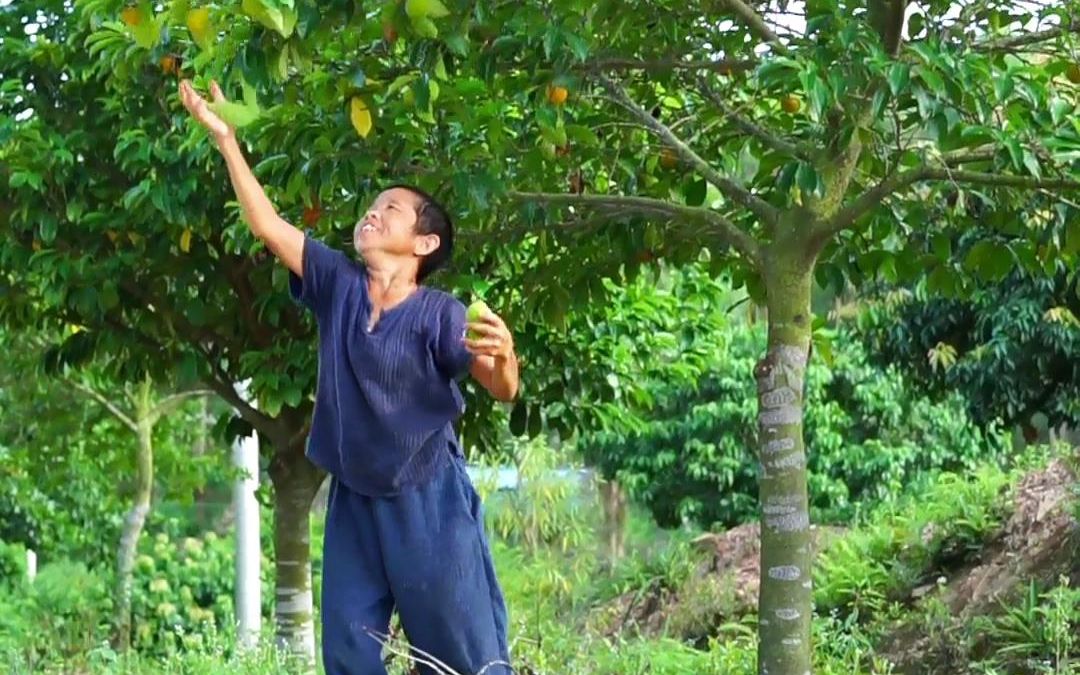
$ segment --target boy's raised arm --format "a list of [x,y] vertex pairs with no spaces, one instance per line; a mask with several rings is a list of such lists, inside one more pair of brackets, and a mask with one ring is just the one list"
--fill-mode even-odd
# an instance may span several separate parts
[[[241,206],[243,214],[256,237],[263,241],[272,253],[299,277],[303,277],[302,262],[304,242],[303,232],[280,217],[246,162],[235,135],[234,130],[210,109],[206,100],[196,92],[188,81],[184,80],[180,85],[180,96],[185,107],[200,124],[207,128],[225,160],[233,187]],[[215,101],[225,100],[217,83],[213,82],[210,88]]]

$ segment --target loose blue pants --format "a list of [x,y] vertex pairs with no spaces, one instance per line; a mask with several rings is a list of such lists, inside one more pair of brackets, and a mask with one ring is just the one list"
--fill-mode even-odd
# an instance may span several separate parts
[[[484,532],[481,502],[465,471],[464,460],[455,456],[428,482],[389,498],[369,497],[351,491],[335,477],[331,478],[325,533],[322,589],[323,659],[326,675],[386,675],[379,637],[388,633],[391,614],[396,607],[407,638],[420,664],[431,655],[460,675],[509,675],[506,610]],[[449,672],[421,665],[424,675]]]

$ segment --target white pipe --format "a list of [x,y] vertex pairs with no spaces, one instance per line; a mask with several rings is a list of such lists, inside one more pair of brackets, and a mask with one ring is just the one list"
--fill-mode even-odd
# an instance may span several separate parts
[[37,557],[35,552],[31,549],[26,549],[26,568],[27,580],[32,583],[36,577],[37,571]]
[[[261,629],[261,597],[260,564],[261,559],[259,506],[255,494],[259,481],[259,447],[257,435],[253,432],[250,436],[235,440],[232,450],[233,465],[241,472],[234,485],[233,497],[236,516],[235,524],[236,544],[235,568],[236,580],[235,600],[238,640],[241,648],[250,649],[256,647]],[[251,381],[245,381],[237,386],[237,393],[254,407],[254,402],[249,400],[248,388]]]

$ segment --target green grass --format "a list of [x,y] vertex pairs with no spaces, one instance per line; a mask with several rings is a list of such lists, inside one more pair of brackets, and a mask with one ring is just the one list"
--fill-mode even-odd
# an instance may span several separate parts
[[[932,581],[944,568],[971,555],[1008,515],[1009,487],[1022,472],[1046,462],[1048,456],[1034,454],[1010,470],[990,465],[963,476],[947,474],[934,479],[917,495],[880,506],[824,551],[815,570],[817,616],[814,622],[815,672],[827,675],[886,674],[891,669],[874,650],[898,619],[904,619],[966,659],[977,634],[990,640],[981,662],[970,661],[970,673],[1015,673],[1019,663],[1030,672],[1074,675],[1080,618],[1078,591],[1066,587],[1033,590],[1023,602],[975,625],[958,627],[931,602],[912,607],[908,596],[915,585]],[[620,594],[661,587],[678,592],[691,579],[698,560],[690,542],[696,532],[659,530],[641,509],[630,512],[626,558],[613,567],[604,562],[595,534],[568,549],[547,546],[531,549],[493,537],[492,550],[510,612],[512,653],[519,672],[566,675],[722,673],[755,674],[756,644],[753,616],[715,626],[716,614],[704,611],[693,616],[689,602],[678,610],[687,613],[667,625],[685,628],[689,620],[704,622],[694,629],[712,637],[690,644],[671,637],[610,636],[599,628],[600,609]],[[76,651],[55,649],[31,664],[19,651],[20,641],[0,634],[0,661],[9,673],[84,673],[88,675],[160,673],[195,674],[255,673],[274,675],[293,671],[279,653],[267,646],[252,653],[238,654],[231,634],[210,632],[176,641],[187,646],[183,652],[157,657],[134,653],[120,656],[103,644],[80,642]],[[0,629],[17,627],[18,604],[0,594]],[[313,548],[321,545],[321,523],[313,523]],[[403,675],[405,663],[397,657],[390,672]],[[573,524],[591,533],[595,521]],[[264,645],[273,644],[268,625]],[[516,515],[525,523],[530,514]]]

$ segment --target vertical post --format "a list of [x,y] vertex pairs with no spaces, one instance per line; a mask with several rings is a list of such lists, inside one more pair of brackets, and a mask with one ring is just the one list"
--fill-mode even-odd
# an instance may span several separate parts
[[[236,479],[233,494],[236,530],[236,581],[235,602],[237,621],[238,640],[241,648],[250,649],[257,645],[261,627],[261,597],[260,564],[261,559],[259,506],[255,494],[259,481],[259,447],[257,435],[253,432],[250,436],[235,440],[232,449],[233,464],[242,474]],[[246,401],[255,406],[249,398],[249,380],[237,385],[237,392]]]
[[31,549],[26,549],[26,573],[28,582],[33,582],[36,577],[37,571],[37,557],[35,551]]

